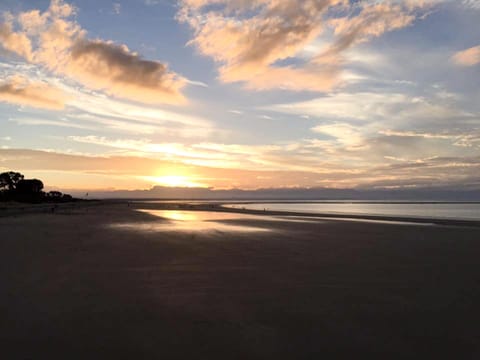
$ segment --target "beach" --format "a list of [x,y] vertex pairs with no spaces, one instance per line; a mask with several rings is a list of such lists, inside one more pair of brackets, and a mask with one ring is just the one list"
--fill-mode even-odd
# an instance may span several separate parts
[[0,339],[2,350],[11,359],[108,359],[192,359],[349,359],[360,356],[383,359],[399,358],[422,359],[441,357],[472,359],[480,357],[480,228],[474,223],[450,222],[390,222],[380,219],[307,217],[300,214],[288,217],[276,212],[221,209],[214,205],[189,205],[105,202],[90,206],[59,207],[53,211],[22,211],[0,217]]

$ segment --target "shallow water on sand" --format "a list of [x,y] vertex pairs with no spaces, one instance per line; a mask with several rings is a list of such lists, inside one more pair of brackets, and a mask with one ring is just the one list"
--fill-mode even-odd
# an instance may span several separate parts
[[198,232],[210,232],[214,231],[221,232],[263,232],[273,230],[267,227],[255,226],[250,223],[247,225],[236,223],[229,223],[229,221],[236,220],[269,220],[265,217],[260,217],[252,215],[244,215],[227,213],[196,211],[164,210],[137,210],[157,217],[165,221],[132,223],[112,224],[112,227],[122,229],[153,232],[160,231],[175,231]]

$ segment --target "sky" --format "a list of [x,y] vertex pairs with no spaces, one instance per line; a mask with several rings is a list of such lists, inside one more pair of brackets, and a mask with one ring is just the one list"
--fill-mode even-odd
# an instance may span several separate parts
[[0,171],[15,170],[43,180],[47,189],[71,190],[148,189],[153,186],[206,187],[215,189],[302,188],[410,189],[439,187],[465,190],[480,189],[480,0],[75,0],[1,0],[0,9]]

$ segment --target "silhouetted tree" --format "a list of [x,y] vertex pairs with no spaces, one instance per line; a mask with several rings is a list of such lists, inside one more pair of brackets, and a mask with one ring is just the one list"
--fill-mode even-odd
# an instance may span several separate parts
[[19,181],[16,185],[16,189],[15,189],[18,193],[29,194],[40,194],[44,186],[42,181],[41,181],[37,179],[24,179]]
[[71,195],[67,194],[63,194],[62,199],[62,201],[67,202],[73,201],[73,197]]
[[40,202],[67,202],[76,200],[69,195],[56,191],[50,191],[47,195],[43,191],[44,185],[42,181],[38,179],[24,179],[24,175],[20,173],[12,171],[0,173],[0,201]]
[[21,175],[23,174],[17,172],[9,171],[10,172],[5,172],[0,174],[0,189],[9,190],[7,191],[12,191],[16,189],[18,183],[24,179],[24,175]]
[[42,202],[45,198],[45,194],[42,190],[44,185],[41,180],[35,179],[25,179],[18,182],[16,188],[14,192],[14,199],[19,201],[26,202]]
[[54,200],[58,200],[62,198],[63,194],[61,192],[57,191],[51,191],[47,193],[47,197],[50,199]]

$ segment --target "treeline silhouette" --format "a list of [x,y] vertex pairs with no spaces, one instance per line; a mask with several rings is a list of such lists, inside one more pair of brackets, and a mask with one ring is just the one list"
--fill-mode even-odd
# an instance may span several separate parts
[[33,203],[52,202],[69,202],[77,200],[70,195],[55,191],[45,192],[43,191],[44,185],[42,181],[38,179],[25,179],[24,175],[18,172],[10,171],[8,172],[0,173],[0,201],[13,201]]

